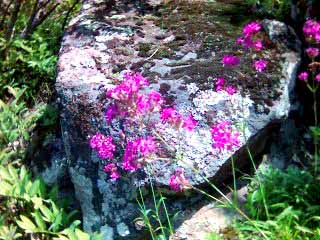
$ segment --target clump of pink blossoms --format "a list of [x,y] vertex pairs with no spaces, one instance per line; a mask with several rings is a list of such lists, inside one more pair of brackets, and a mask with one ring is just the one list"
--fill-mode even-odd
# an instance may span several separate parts
[[109,124],[114,118],[118,117],[136,117],[141,116],[147,113],[159,111],[163,102],[161,94],[155,91],[152,91],[147,94],[142,94],[140,91],[142,88],[149,85],[149,82],[139,73],[135,73],[127,72],[124,77],[124,81],[120,84],[114,88],[107,91],[107,97],[113,101],[106,110],[105,118]]
[[183,169],[177,169],[174,174],[170,176],[169,183],[170,188],[175,191],[178,192],[180,192],[184,190],[185,189],[190,188],[190,185],[187,179],[185,178]]
[[169,107],[171,108],[165,108],[162,110],[161,115],[160,117],[163,122],[168,123],[178,129],[180,129],[181,126],[186,130],[190,132],[192,132],[197,125],[198,123],[193,117],[192,115],[187,116],[189,117],[183,118],[183,116],[173,107]]
[[226,88],[224,87],[225,83],[225,79],[223,77],[219,77],[219,79],[218,77],[215,84],[216,86],[216,91],[220,91],[224,90],[230,95],[234,95],[232,94],[236,93],[236,88],[231,86],[227,86]]
[[303,72],[298,75],[299,80],[304,81],[306,81],[308,78],[309,74],[307,72]]
[[155,153],[156,151],[156,143],[153,137],[149,136],[150,137],[139,138],[133,141],[128,141],[126,146],[122,164],[122,168],[127,171],[134,171],[142,167],[145,162],[150,161],[151,157],[151,155]]
[[245,47],[246,48],[252,48],[256,50],[257,51],[261,51],[263,48],[263,44],[262,40],[259,39],[255,40],[255,37],[257,33],[261,31],[262,28],[260,23],[256,22],[251,22],[244,26],[242,34],[243,36],[238,38],[236,42],[239,45],[241,45]]
[[234,132],[231,126],[231,125],[230,121],[223,121],[221,122],[216,124],[212,126],[211,131],[211,133],[213,141],[213,148],[219,149],[220,151],[223,150],[231,150],[235,147],[239,147],[240,143],[239,136],[241,135],[237,132]]
[[320,43],[320,22],[313,20],[307,20],[304,25],[303,28],[303,32],[305,36],[308,41],[314,41],[318,43]]
[[111,180],[112,178],[115,182],[119,177],[120,179],[120,174],[117,169],[117,167],[114,163],[110,163],[106,165],[105,165],[104,169],[103,169],[105,173],[110,173]]
[[311,48],[307,48],[306,51],[307,55],[312,59],[317,57],[319,54],[319,50],[318,48],[310,47]]
[[258,60],[254,62],[254,69],[255,67],[256,71],[261,72],[265,70],[267,66],[267,63],[269,63],[265,60]]
[[240,58],[236,56],[230,55],[224,55],[222,61],[223,65],[228,66],[235,66],[240,64]]
[[105,136],[100,133],[98,133],[93,136],[92,136],[90,140],[90,144],[91,148],[97,150],[99,157],[103,159],[112,159],[114,155],[114,151],[116,150],[116,146],[113,144],[113,140],[111,136]]

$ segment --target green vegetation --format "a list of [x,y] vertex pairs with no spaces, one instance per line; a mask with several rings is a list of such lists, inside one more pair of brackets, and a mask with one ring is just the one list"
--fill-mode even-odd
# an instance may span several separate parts
[[289,17],[290,11],[290,0],[246,0],[246,2],[249,6],[253,8],[253,12],[259,16],[266,17],[270,17],[275,18],[281,20],[285,20],[288,15]]
[[[307,171],[291,167],[284,171],[276,169],[267,169],[262,171],[260,177],[261,181],[261,187],[254,178],[250,186],[245,208],[252,221],[242,221],[238,222],[234,225],[235,229],[238,233],[240,239],[263,239],[262,235],[256,231],[255,225],[271,240],[281,239],[285,240],[294,239],[320,239],[320,207],[319,202],[320,198],[319,179],[314,177]],[[260,190],[263,187],[265,194],[265,201],[268,208],[269,218],[263,208],[263,197]]]
[[33,129],[38,125],[49,127],[55,126],[57,119],[57,110],[51,106],[49,100],[54,93],[53,88],[57,55],[64,28],[71,16],[80,8],[78,0],[56,1],[40,1],[36,0],[26,1],[16,1],[0,1],[1,16],[0,23],[0,239],[10,240],[15,239],[62,239],[69,240],[101,239],[98,235],[90,235],[82,231],[80,227],[81,222],[76,218],[80,215],[66,206],[68,202],[60,200],[58,193],[58,188],[46,186],[43,180],[38,177],[34,177],[24,163],[27,147],[30,141]]

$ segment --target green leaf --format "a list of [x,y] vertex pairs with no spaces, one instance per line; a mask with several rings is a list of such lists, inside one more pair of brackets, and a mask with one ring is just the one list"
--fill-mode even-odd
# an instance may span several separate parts
[[46,225],[43,219],[43,217],[37,209],[34,213],[31,214],[34,216],[35,221],[37,225],[41,231],[45,231],[46,229]]
[[17,225],[21,228],[25,230],[30,233],[34,232],[36,229],[36,227],[32,221],[28,218],[22,215],[20,217],[21,221],[17,220]]
[[32,197],[36,195],[40,192],[40,183],[39,179],[38,179],[34,181],[29,191],[29,195]]
[[53,220],[53,214],[45,205],[41,205],[43,206],[39,206],[41,207],[39,208],[41,212],[44,216],[45,217],[44,220],[48,222],[52,222]]

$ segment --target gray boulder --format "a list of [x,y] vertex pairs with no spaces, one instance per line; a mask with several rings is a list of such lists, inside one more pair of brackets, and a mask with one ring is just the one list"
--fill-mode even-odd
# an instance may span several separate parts
[[[205,177],[218,184],[231,175],[231,156],[235,161],[237,169],[248,165],[247,146],[252,150],[253,155],[260,153],[271,131],[287,118],[292,106],[292,96],[297,68],[300,61],[296,38],[293,32],[283,24],[275,21],[265,21],[263,25],[266,33],[262,33],[267,47],[263,52],[263,57],[269,61],[267,70],[260,74],[252,70],[252,61],[258,57],[253,53],[247,53],[233,42],[241,32],[239,27],[231,23],[224,13],[239,6],[217,2],[213,3],[196,3],[191,7],[187,5],[174,3],[164,4],[160,1],[134,1],[129,4],[125,1],[117,1],[115,6],[112,1],[87,1],[77,17],[73,19],[64,37],[59,57],[56,86],[60,108],[61,129],[66,157],[63,166],[64,174],[55,172],[55,176],[69,175],[82,211],[85,231],[101,231],[104,235],[104,239],[145,239],[134,220],[140,215],[137,203],[138,187],[142,187],[147,203],[153,201],[147,191],[149,184],[145,168],[133,173],[121,173],[126,176],[114,183],[103,170],[103,162],[89,146],[89,137],[98,132],[113,136],[116,142],[120,141],[118,123],[107,124],[104,118],[104,112],[109,103],[105,96],[106,90],[116,85],[114,79],[121,78],[126,71],[140,71],[151,83],[148,89],[158,90],[166,101],[166,106],[175,106],[183,115],[192,114],[199,124],[192,134],[185,132],[181,133],[181,146],[182,158],[178,161],[167,162],[159,161],[153,164],[152,176],[155,184],[168,192],[170,207],[184,206],[200,199],[197,195],[181,201],[180,194],[170,192],[168,184],[170,175],[178,168],[184,168],[186,176],[192,186],[206,186]],[[229,120],[240,134],[240,146],[229,151],[220,151],[213,149],[210,130],[212,125],[223,120]],[[223,68],[221,61],[223,54],[243,55],[241,68]],[[237,88],[237,92],[231,96],[225,91],[215,91],[215,79],[220,76],[225,76],[227,83]],[[164,127],[162,136],[169,141],[176,141],[178,137],[176,132]],[[290,42],[281,41],[281,36],[291,35]]]

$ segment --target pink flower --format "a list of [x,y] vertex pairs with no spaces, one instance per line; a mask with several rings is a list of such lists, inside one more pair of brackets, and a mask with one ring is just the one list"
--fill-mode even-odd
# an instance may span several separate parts
[[215,84],[216,86],[216,91],[220,91],[223,90],[223,86],[225,83],[225,79],[222,77],[218,77]]
[[236,88],[231,86],[227,86],[226,88],[226,92],[230,95],[234,95],[232,94],[236,93]]
[[127,72],[125,75],[124,80],[122,83],[114,88],[107,91],[107,97],[112,98],[116,100],[124,102],[127,101],[131,100],[132,96],[136,94],[143,86],[148,86],[148,81],[139,73],[135,73]]
[[254,67],[256,71],[261,72],[265,70],[267,66],[267,63],[269,63],[265,60],[258,60],[254,62]]
[[122,164],[122,168],[127,171],[134,171],[138,169],[139,167],[136,161],[137,159],[137,151],[135,147],[134,146],[133,142],[129,141],[128,141],[126,146],[124,155]]
[[190,132],[192,132],[197,125],[198,123],[193,117],[191,114],[189,117],[183,120],[183,128]]
[[186,178],[185,178],[183,169],[177,169],[174,174],[170,176],[169,183],[170,188],[175,191],[177,192],[181,192],[184,189],[190,188],[190,184]]
[[315,78],[316,81],[319,82],[320,82],[320,73],[318,73]]
[[306,81],[308,78],[309,74],[307,72],[303,72],[298,75],[299,80],[304,81]]
[[233,132],[230,121],[223,121],[219,123],[214,125],[213,125],[211,129],[211,133],[213,141],[213,148],[216,148],[220,150],[224,150],[225,149],[230,151],[231,150],[235,147],[239,147],[240,142],[239,139],[239,133],[235,132]]
[[161,120],[164,122],[168,122],[169,124],[176,125],[180,123],[182,119],[181,120],[181,115],[178,113],[174,107],[170,107],[172,108],[164,108],[161,113]]
[[139,95],[137,101],[136,106],[137,104],[137,111],[140,113],[144,113],[144,112],[149,110],[151,108],[151,104],[147,96],[143,95]]
[[307,39],[308,40],[310,41],[315,40],[316,42],[320,42],[320,23],[316,21],[312,20],[309,20],[305,22],[303,29],[304,34]]
[[227,66],[235,66],[240,64],[240,60],[237,56],[229,55],[225,55],[222,60],[222,63]]
[[105,116],[107,123],[110,123],[118,114],[118,109],[116,105],[113,104],[111,105],[106,109]]
[[138,169],[142,166],[141,161],[137,162],[139,158],[145,158],[152,154],[156,152],[156,143],[154,139],[155,138],[148,136],[150,137],[139,138],[134,141],[128,141],[126,147],[122,164],[122,168],[127,171],[134,171]]
[[263,47],[263,44],[261,40],[256,40],[258,41],[254,42],[254,47],[257,51],[261,51]]
[[243,45],[244,43],[244,38],[240,37],[238,39],[237,37],[236,44],[240,45]]
[[314,48],[310,47],[311,48],[307,48],[306,51],[307,55],[311,58],[314,58],[318,56],[319,54],[319,50],[318,48]]
[[261,29],[261,25],[259,23],[255,22],[252,22],[248,23],[248,24],[244,26],[243,31],[243,35],[248,36],[250,36],[260,31]]
[[148,156],[150,154],[155,152],[156,150],[156,144],[154,138],[149,136],[150,137],[141,138],[137,139],[134,143],[134,147],[135,147],[137,152],[138,152],[144,157]]
[[150,93],[149,91],[148,98],[152,106],[153,110],[160,110],[161,106],[163,103],[164,102],[160,93],[155,91],[151,91]]
[[99,157],[103,158],[104,159],[111,159],[113,158],[113,154],[116,148],[112,141],[112,137],[110,136],[105,136],[99,133],[96,133],[90,140],[90,145],[92,149],[96,149],[98,152]]
[[104,169],[105,174],[106,173],[110,172],[110,176],[115,182],[119,177],[120,179],[120,174],[117,170],[117,168],[115,164],[114,163],[110,163],[106,165],[105,164],[103,171]]

